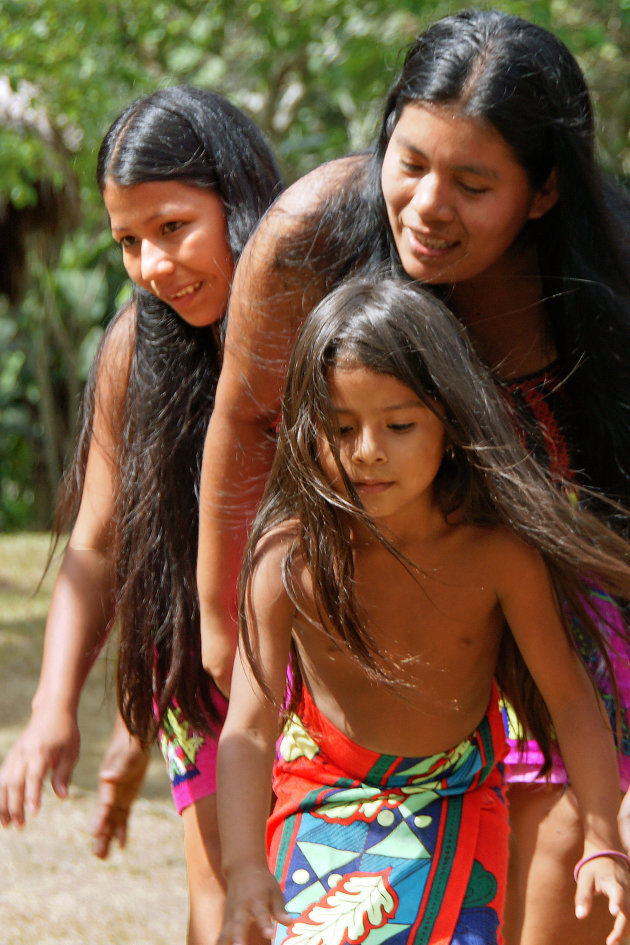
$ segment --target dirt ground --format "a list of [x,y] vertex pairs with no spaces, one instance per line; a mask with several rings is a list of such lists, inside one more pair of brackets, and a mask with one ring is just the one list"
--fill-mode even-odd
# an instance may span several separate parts
[[[187,903],[181,822],[172,805],[165,770],[157,752],[152,762],[141,795],[133,809],[127,847],[123,852],[116,847],[107,861],[100,861],[91,853],[89,826],[94,807],[98,765],[108,739],[114,707],[107,680],[111,678],[112,666],[105,653],[99,658],[86,687],[80,709],[82,744],[81,758],[75,770],[70,798],[57,800],[48,784],[40,811],[21,832],[11,828],[0,832],[0,945],[170,945],[185,943]],[[38,675],[45,619],[56,566],[47,577],[41,590],[33,597],[47,555],[47,535],[0,535],[0,760],[4,756],[27,721]]]

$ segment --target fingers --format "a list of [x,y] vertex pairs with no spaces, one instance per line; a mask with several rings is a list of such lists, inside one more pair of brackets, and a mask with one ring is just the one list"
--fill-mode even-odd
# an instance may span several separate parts
[[237,916],[232,916],[229,921],[225,921],[217,941],[217,945],[247,945],[250,922],[249,916],[244,913]]
[[92,822],[93,852],[98,858],[105,859],[109,854],[111,843],[114,839],[118,841],[120,847],[125,848],[127,836],[127,825],[129,813],[129,804],[122,803],[119,796],[120,785],[115,782],[109,782],[101,778],[99,784],[97,808]]
[[286,912],[284,897],[279,886],[274,890],[272,892],[272,914],[275,920],[282,925],[288,926],[293,921],[293,917]]
[[580,871],[576,894],[576,916],[583,919],[590,911],[595,892],[606,896],[610,913],[615,919],[613,928],[606,940],[607,945],[621,945],[626,939],[630,925],[630,875],[626,867],[613,859],[604,856],[584,865]]
[[249,938],[249,928],[254,921],[265,938],[272,939],[274,934],[274,922],[287,926],[293,921],[293,917],[286,912],[283,894],[276,880],[269,873],[260,884],[260,875],[254,874],[249,881],[244,876],[241,883],[236,883],[240,888],[232,893],[228,887],[228,895],[225,910],[225,921],[219,937],[217,945],[247,945]]
[[[54,792],[58,797],[63,799],[68,796],[68,790],[75,759],[64,752],[60,754],[59,758],[53,768],[51,775],[51,782]],[[43,775],[39,782],[40,792],[43,778]]]
[[[618,911],[612,931],[606,940],[606,945],[620,945],[625,939],[628,926],[628,921],[626,917],[622,912]],[[612,907],[610,912],[614,915],[616,913],[612,913]]]
[[0,821],[5,828],[12,823],[18,827],[22,827],[25,821],[24,804],[24,779],[20,777],[15,777],[12,772],[3,770],[0,788]]
[[575,899],[575,914],[578,919],[582,919],[589,915],[592,906],[593,892],[593,887],[591,881],[587,882],[586,877],[580,875],[577,887]]
[[0,772],[0,821],[4,827],[13,824],[18,827],[24,826],[26,811],[35,814],[40,807],[42,784],[49,766],[42,755],[29,756],[23,750],[21,744],[17,743],[7,758]]
[[24,826],[26,813],[36,813],[40,806],[43,782],[50,770],[54,790],[59,797],[66,797],[72,771],[78,757],[80,748],[80,737],[75,713],[57,712],[54,707],[33,714],[25,730],[10,751],[0,769],[0,822],[4,827],[13,824],[19,827]]

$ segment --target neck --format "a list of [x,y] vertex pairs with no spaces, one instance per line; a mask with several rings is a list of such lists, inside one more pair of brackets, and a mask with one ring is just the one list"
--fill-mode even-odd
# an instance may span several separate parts
[[[400,552],[413,558],[418,551],[419,547],[430,546],[449,528],[449,524],[436,502],[432,500],[430,505],[425,508],[416,506],[407,510],[406,514],[385,519],[374,519],[375,523],[381,534]],[[383,544],[365,524],[358,522],[352,526],[352,538],[355,551],[383,550]]]
[[468,330],[477,353],[496,376],[505,379],[517,377],[536,372],[547,366],[555,357],[553,342],[549,336],[542,292],[542,284],[535,251],[533,247],[519,254],[518,259],[465,282],[456,284],[450,301],[456,314]]

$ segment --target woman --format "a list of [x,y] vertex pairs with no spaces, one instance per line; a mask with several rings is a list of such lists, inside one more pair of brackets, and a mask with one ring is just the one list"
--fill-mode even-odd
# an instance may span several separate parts
[[[38,808],[42,782],[49,770],[55,792],[64,797],[79,750],[77,707],[83,683],[116,618],[121,629],[118,644],[118,698],[128,731],[146,744],[158,736],[169,767],[174,799],[183,817],[190,903],[188,945],[214,945],[220,923],[224,893],[219,863],[215,792],[216,739],[226,711],[226,702],[201,665],[195,574],[198,511],[197,500],[202,448],[220,366],[221,346],[219,323],[225,313],[234,265],[252,229],[282,186],[276,163],[262,134],[250,120],[218,94],[185,87],[162,90],[129,105],[111,126],[98,153],[97,177],[115,240],[121,245],[124,265],[134,284],[134,296],[109,327],[91,372],[75,459],[66,480],[67,495],[58,512],[57,533],[75,519],[54,591],[46,628],[43,664],[30,722],[5,761],[0,774],[0,822],[23,824],[25,810]],[[123,838],[128,807],[144,773],[145,758],[120,724],[101,779],[111,789],[98,818],[96,851],[105,856],[112,832]]]
[[[233,565],[239,558],[239,539],[260,494],[273,452],[273,430],[285,367],[298,324],[327,291],[351,273],[379,270],[426,283],[446,300],[470,334],[472,342],[522,416],[524,431],[552,474],[573,472],[577,481],[612,498],[628,499],[630,460],[630,367],[625,357],[630,339],[630,279],[622,245],[629,201],[604,181],[594,155],[593,118],[588,91],[578,65],[563,44],[547,31],[499,11],[466,11],[437,22],[416,40],[386,102],[380,136],[370,155],[349,157],[318,169],[286,191],[247,248],[235,277],[223,366],[204,457],[198,570],[204,666],[215,671],[234,629],[230,614]],[[574,800],[559,765],[552,783],[514,783],[510,789],[514,849],[506,921],[506,941],[523,945],[603,941],[607,918],[596,910],[581,924],[574,919],[572,870],[582,842]],[[531,777],[529,758],[524,769],[513,769],[514,777]],[[622,720],[623,753],[629,751],[626,720]],[[611,685],[601,681],[604,697]]]

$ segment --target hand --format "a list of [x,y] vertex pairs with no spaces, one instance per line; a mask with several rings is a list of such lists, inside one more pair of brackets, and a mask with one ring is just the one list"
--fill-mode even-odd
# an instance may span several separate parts
[[119,715],[116,721],[110,742],[100,767],[97,807],[92,821],[93,853],[102,860],[108,856],[111,842],[115,837],[121,848],[125,847],[127,836],[127,824],[131,806],[141,787],[150,759],[150,753],[139,740],[130,735]]
[[205,627],[201,633],[201,640],[202,662],[204,668],[213,678],[216,685],[225,697],[229,699],[232,673],[236,649],[236,629],[233,633],[227,632],[222,628],[221,632]]
[[589,914],[592,903],[593,895],[598,893],[607,896],[609,904],[609,911],[615,920],[612,931],[606,940],[606,945],[621,945],[630,928],[630,871],[625,864],[607,856],[602,856],[588,862],[581,868],[578,876],[575,900],[577,918],[583,918]]
[[621,804],[618,815],[618,822],[619,832],[626,852],[630,853],[630,788],[626,793]]
[[223,925],[216,945],[247,945],[249,927],[254,920],[265,938],[272,939],[274,920],[283,925],[289,925],[293,919],[285,910],[283,894],[277,881],[266,866],[247,866],[236,871],[228,877],[227,893]]
[[66,798],[72,772],[79,755],[80,745],[80,735],[75,712],[52,713],[44,707],[33,712],[27,727],[9,752],[0,770],[0,823],[5,827],[11,824],[21,827],[25,824],[25,811],[34,814],[39,810],[43,782],[49,770],[53,789],[59,798]]

